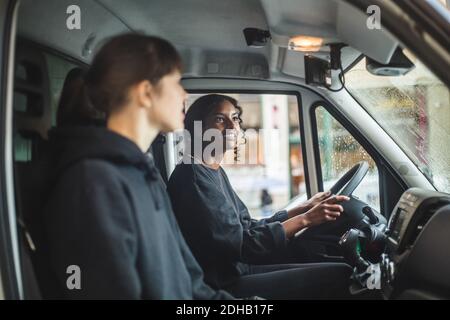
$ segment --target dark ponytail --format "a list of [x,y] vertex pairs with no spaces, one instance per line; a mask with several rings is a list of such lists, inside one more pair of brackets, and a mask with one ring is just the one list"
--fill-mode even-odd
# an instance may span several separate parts
[[85,76],[85,83],[84,90],[89,103],[98,110],[102,112],[107,116],[125,104],[127,100],[128,90],[134,85],[142,81],[147,80],[153,85],[157,85],[160,80],[166,75],[177,70],[181,72],[181,59],[176,49],[167,41],[157,37],[143,35],[141,34],[124,34],[113,38],[106,43],[95,56],[91,65]]
[[77,67],[70,70],[65,79],[57,110],[56,120],[56,124],[58,127],[76,125],[103,125],[105,118],[103,113],[92,107],[85,97],[84,75],[85,71],[82,69]]

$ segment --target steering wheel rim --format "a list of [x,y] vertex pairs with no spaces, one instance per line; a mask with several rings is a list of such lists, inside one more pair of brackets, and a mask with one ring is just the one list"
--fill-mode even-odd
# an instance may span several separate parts
[[[369,168],[368,161],[361,161],[354,166],[343,175],[333,186],[330,190],[334,195],[344,195],[350,197],[350,201],[341,203],[346,214],[335,221],[332,221],[315,226],[307,228],[302,232],[295,236],[296,240],[300,238],[305,239],[322,234],[331,235],[340,238],[342,234],[351,228],[355,227],[366,215],[359,209],[359,201],[355,201],[351,196],[353,192],[358,186],[367,173]],[[357,206],[355,207],[355,202]]]
[[330,189],[333,194],[337,194],[346,196],[350,197],[354,191],[358,186],[366,175],[369,169],[369,165],[367,161],[361,161],[354,166],[341,177]]

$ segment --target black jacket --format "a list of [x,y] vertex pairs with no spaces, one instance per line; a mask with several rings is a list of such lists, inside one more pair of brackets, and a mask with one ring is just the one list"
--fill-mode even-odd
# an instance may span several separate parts
[[248,264],[260,264],[269,262],[276,252],[285,249],[286,243],[286,236],[281,222],[287,219],[287,212],[282,210],[270,218],[259,220],[251,219],[247,208],[234,191],[223,169],[215,170],[200,164],[179,164],[170,177],[168,185],[168,191],[171,198],[174,211],[183,234],[191,249],[204,271],[206,282],[215,288],[222,288],[233,283],[239,276],[248,273]]
[[[57,155],[53,187],[44,214],[44,225],[46,233],[45,247],[50,258],[49,268],[55,274],[59,298],[142,299],[232,299],[227,292],[213,290],[204,283],[202,271],[185,242],[177,224],[159,174],[152,162],[152,158],[142,152],[135,143],[107,129],[91,127],[73,127],[53,130],[49,139]],[[68,290],[66,283],[69,275],[66,271],[69,265],[79,266],[81,273],[81,290]]]

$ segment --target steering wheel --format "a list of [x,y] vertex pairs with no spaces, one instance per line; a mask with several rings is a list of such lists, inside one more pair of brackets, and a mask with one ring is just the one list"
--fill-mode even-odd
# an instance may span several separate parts
[[356,225],[366,216],[363,212],[363,208],[366,204],[351,196],[354,191],[368,172],[369,166],[367,161],[361,161],[344,174],[333,186],[330,190],[334,195],[344,195],[350,197],[350,201],[346,201],[341,203],[344,209],[345,214],[340,218],[335,221],[321,224],[322,225],[315,226],[304,231],[303,234],[309,235],[309,234],[318,232],[322,234],[333,234],[340,237],[345,232]]
[[301,243],[320,245],[322,249],[318,250],[317,256],[321,259],[329,259],[329,251],[335,254],[341,250],[337,242],[345,232],[353,228],[359,228],[364,219],[369,216],[365,211],[368,206],[366,203],[352,196],[352,194],[369,171],[369,165],[367,161],[361,161],[354,166],[348,171],[329,189],[335,195],[342,195],[350,197],[349,201],[342,202],[341,204],[344,209],[344,213],[340,218],[335,221],[324,223],[320,225],[308,228],[296,234],[295,239],[296,245],[301,247]]
[[347,196],[351,196],[353,192],[358,186],[361,182],[369,170],[369,166],[367,161],[362,161],[358,163],[348,171],[332,186],[330,190],[333,194],[338,195],[336,194]]

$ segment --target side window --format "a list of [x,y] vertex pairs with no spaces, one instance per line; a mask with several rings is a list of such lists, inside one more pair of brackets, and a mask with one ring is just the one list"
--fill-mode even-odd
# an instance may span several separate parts
[[[242,125],[245,130],[246,143],[239,148],[239,154],[237,160],[233,161],[234,154],[230,154],[231,158],[222,165],[228,176],[231,184],[238,195],[248,208],[252,217],[257,219],[270,216],[278,209],[285,206],[289,200],[298,195],[302,195],[306,193],[303,159],[300,136],[299,117],[299,107],[297,97],[293,95],[277,94],[225,94],[237,100],[243,111],[242,116]],[[198,98],[204,94],[191,94],[188,99],[187,108]]]
[[17,162],[30,162],[39,154],[41,147],[41,142],[46,139],[48,129],[56,125],[56,115],[58,102],[66,76],[76,65],[56,55],[44,52],[37,48],[21,43],[17,47],[16,54],[14,101],[14,157]]
[[338,179],[357,163],[364,160],[369,163],[369,171],[361,183],[353,193],[354,196],[367,203],[379,212],[380,210],[379,179],[378,170],[376,164],[372,158],[366,151],[346,129],[323,107],[319,106],[315,110],[320,158],[320,163],[324,190],[331,188]]

